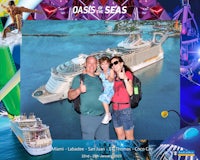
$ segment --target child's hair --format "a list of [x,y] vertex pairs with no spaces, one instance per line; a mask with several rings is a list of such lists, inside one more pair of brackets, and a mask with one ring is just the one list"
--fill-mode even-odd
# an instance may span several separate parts
[[104,56],[99,59],[99,64],[104,63],[102,62],[107,61],[110,65],[110,59],[108,57]]

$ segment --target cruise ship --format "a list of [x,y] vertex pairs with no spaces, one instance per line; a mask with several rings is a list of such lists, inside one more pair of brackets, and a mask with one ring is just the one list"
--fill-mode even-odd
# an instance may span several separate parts
[[140,48],[144,49],[145,47],[149,48],[151,45],[151,41],[146,41],[142,40],[141,36],[140,34],[136,34],[135,36],[135,34],[131,34],[128,38],[119,43],[117,46],[120,47],[128,49],[135,49]]
[[[137,47],[130,47],[127,40],[118,44],[118,47],[110,49],[110,47],[104,51],[101,51],[94,53],[89,54],[94,56],[98,59],[103,56],[113,57],[114,55],[121,56],[127,65],[131,68],[133,72],[150,65],[163,59],[164,55],[162,47],[162,43],[164,42],[167,37],[167,35],[162,34],[158,33],[154,33],[152,41],[143,41],[140,37],[139,41],[135,40],[137,43]],[[71,60],[59,65],[55,68],[51,68],[51,75],[47,83],[35,90],[31,95],[43,104],[45,104],[65,99],[67,98],[69,88],[70,88],[72,81],[74,77],[82,72],[84,68],[84,64],[86,59],[88,55],[84,54],[81,54]],[[156,38],[157,34],[162,37],[158,41]],[[122,45],[125,41],[127,45]],[[140,36],[135,36],[138,37]]]
[[20,142],[29,154],[34,156],[46,154],[52,151],[52,140],[51,135],[49,130],[49,126],[42,124],[42,122],[40,118],[36,118],[34,114],[30,114],[28,118],[26,115],[15,116],[10,122],[11,122],[11,128],[14,133]]

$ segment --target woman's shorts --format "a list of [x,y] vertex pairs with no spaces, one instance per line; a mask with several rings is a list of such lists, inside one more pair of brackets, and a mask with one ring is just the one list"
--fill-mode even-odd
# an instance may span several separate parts
[[133,121],[133,113],[131,108],[125,108],[127,109],[117,110],[113,110],[112,118],[114,127],[115,128],[123,127],[124,130],[129,130],[134,128]]

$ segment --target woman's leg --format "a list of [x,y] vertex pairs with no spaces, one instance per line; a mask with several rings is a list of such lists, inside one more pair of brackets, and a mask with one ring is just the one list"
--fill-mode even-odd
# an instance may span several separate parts
[[117,135],[118,140],[125,140],[125,133],[123,127],[119,127],[115,128],[115,131]]
[[126,140],[134,140],[134,130],[132,129],[128,130],[126,130],[125,133]]
[[122,112],[121,117],[124,131],[125,135],[125,139],[130,140],[134,140],[134,130],[133,117],[133,113],[131,108],[126,108],[128,109],[124,109]]

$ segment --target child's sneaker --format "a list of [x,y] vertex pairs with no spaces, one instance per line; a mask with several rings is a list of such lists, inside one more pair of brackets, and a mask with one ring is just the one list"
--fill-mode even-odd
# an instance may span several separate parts
[[101,123],[104,124],[108,124],[109,122],[112,118],[110,111],[109,113],[106,113]]

